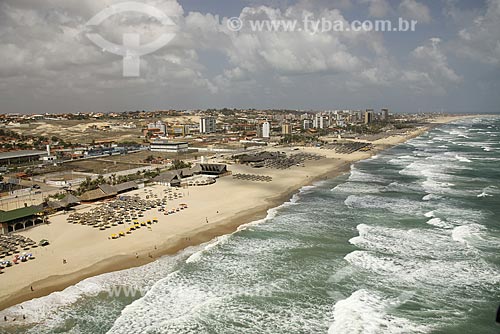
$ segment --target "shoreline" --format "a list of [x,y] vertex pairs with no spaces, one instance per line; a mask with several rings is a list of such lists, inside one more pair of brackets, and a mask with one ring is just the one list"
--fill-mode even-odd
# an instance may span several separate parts
[[[197,246],[209,242],[215,238],[237,232],[239,227],[252,222],[263,219],[267,216],[268,210],[278,207],[287,202],[303,187],[310,184],[304,184],[298,188],[292,187],[287,193],[279,195],[268,200],[268,205],[250,209],[228,220],[223,220],[206,228],[200,229],[193,234],[189,234],[189,240],[185,240],[185,238],[177,239],[175,243],[163,248],[159,248],[156,252],[149,252],[145,251],[139,252],[139,259],[132,255],[122,255],[118,258],[114,257],[102,260],[89,267],[86,267],[67,275],[53,275],[34,282],[30,285],[24,287],[18,291],[13,293],[15,296],[6,300],[0,301],[0,311],[29,300],[46,296],[54,292],[61,291],[68,287],[76,284],[88,278],[108,273],[139,267],[155,261],[164,256],[173,255],[191,246]],[[351,165],[350,163],[346,163],[343,169],[335,169],[325,173],[311,180],[311,184],[322,180],[334,178],[348,172]],[[30,290],[30,286],[36,286],[35,292]],[[152,257],[148,256],[150,253]]]
[[[416,129],[392,142],[388,140],[393,137],[385,137],[378,143],[374,140],[374,148],[365,154],[360,154],[354,158],[339,161],[315,176],[307,179],[299,179],[295,184],[290,184],[279,192],[263,200],[260,204],[219,220],[209,225],[200,225],[185,231],[185,233],[169,236],[154,252],[146,248],[134,249],[130,254],[119,254],[111,256],[74,271],[57,275],[51,275],[35,281],[7,295],[0,297],[0,311],[29,300],[46,296],[54,292],[62,290],[87,278],[103,274],[141,266],[152,262],[166,255],[173,255],[190,246],[196,246],[210,241],[217,237],[233,233],[241,226],[266,217],[268,210],[275,208],[290,200],[302,187],[313,184],[318,181],[335,178],[348,172],[353,164],[359,161],[371,158],[381,152],[403,143],[413,138],[417,137],[438,126],[465,117],[454,117],[443,122],[429,124],[421,128]],[[34,292],[29,288],[33,286]]]

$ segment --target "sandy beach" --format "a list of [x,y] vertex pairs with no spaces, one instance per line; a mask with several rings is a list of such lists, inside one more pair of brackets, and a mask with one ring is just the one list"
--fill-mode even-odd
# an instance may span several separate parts
[[[103,273],[142,265],[166,254],[173,254],[189,246],[209,241],[215,237],[233,232],[241,225],[265,217],[268,209],[275,207],[286,201],[300,188],[319,180],[337,176],[348,171],[353,162],[365,159],[383,150],[420,135],[434,125],[429,125],[415,129],[403,135],[385,137],[373,142],[374,147],[371,151],[348,154],[338,154],[331,150],[308,147],[300,147],[298,151],[320,154],[326,157],[317,161],[307,161],[304,166],[295,166],[285,170],[279,170],[266,168],[256,169],[241,165],[229,165],[228,169],[234,174],[243,173],[271,176],[272,182],[255,182],[236,179],[230,176],[219,178],[215,184],[206,186],[182,188],[175,191],[183,197],[168,202],[167,208],[176,208],[182,203],[188,204],[188,208],[167,216],[155,209],[146,211],[140,221],[157,218],[159,220],[149,228],[144,227],[127,236],[114,240],[109,239],[110,235],[126,229],[122,224],[103,231],[87,226],[67,223],[68,214],[57,214],[49,217],[50,223],[19,233],[34,240],[49,239],[51,245],[30,250],[37,259],[6,269],[0,277],[0,310],[30,299],[39,297],[61,290],[86,278]],[[154,185],[125,194],[128,195],[138,194],[142,198],[155,195],[159,198],[165,197],[165,186]],[[452,121],[461,117],[449,117],[435,120],[436,124]],[[80,210],[85,211],[101,204],[81,205]],[[293,153],[291,149],[274,148],[270,149]]]

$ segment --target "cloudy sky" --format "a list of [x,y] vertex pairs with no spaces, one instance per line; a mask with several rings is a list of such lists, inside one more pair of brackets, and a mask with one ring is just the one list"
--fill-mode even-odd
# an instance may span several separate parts
[[[239,108],[283,108],[315,110],[377,108],[388,107],[395,112],[438,111],[457,112],[500,112],[500,0],[402,0],[158,0],[140,1],[158,9],[171,19],[172,24],[166,25],[147,15],[136,13],[117,13],[96,26],[89,26],[88,21],[105,8],[123,2],[112,0],[0,0],[0,113],[23,113],[108,111],[234,107]],[[385,19],[397,23],[399,18],[418,20],[415,32],[331,31],[314,33],[310,31],[254,31],[250,22],[267,20],[303,22],[304,17],[333,22]],[[96,33],[112,43],[121,44],[125,33],[139,33],[142,45],[151,42],[166,32],[174,38],[162,48],[140,58],[140,77],[124,77],[122,72],[123,58],[93,43],[88,37],[88,33]],[[230,17],[239,17],[244,24],[240,31],[231,31],[226,23]]]

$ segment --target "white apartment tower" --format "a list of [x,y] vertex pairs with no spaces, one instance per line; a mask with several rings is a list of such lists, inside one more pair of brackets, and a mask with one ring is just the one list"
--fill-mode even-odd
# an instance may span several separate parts
[[270,123],[267,121],[262,124],[262,137],[265,138],[270,138]]
[[303,122],[303,129],[306,130],[307,130],[313,127],[313,121],[309,119],[304,119]]
[[200,131],[200,133],[204,134],[211,133],[215,133],[216,131],[216,121],[215,117],[202,117],[201,116],[199,125]]
[[323,129],[328,127],[328,122],[327,117],[319,113],[315,115],[313,122],[313,127],[317,129]]

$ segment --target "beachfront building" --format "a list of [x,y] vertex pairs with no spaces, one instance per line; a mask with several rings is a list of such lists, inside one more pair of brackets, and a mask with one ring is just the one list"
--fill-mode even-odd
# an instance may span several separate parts
[[187,142],[177,142],[165,140],[158,139],[153,141],[150,144],[150,150],[153,152],[160,152],[179,153],[188,152],[189,148],[189,146]]
[[[193,177],[199,177],[199,175],[203,175],[211,177],[210,179],[228,174],[227,165],[223,164],[210,164],[202,163],[198,164],[192,168],[187,168],[169,171],[161,173],[159,175],[152,179],[152,183],[173,187],[179,187],[182,185],[189,184],[185,182],[181,183],[183,179],[187,179],[192,181]],[[214,183],[212,182],[203,182],[203,185]],[[192,183],[198,183],[197,181]]]
[[44,216],[43,209],[42,205],[38,205],[34,206],[30,206],[21,208],[9,211],[0,211],[0,234],[6,234],[12,232],[24,230],[31,227],[42,224],[44,221]]
[[196,165],[193,169],[196,174],[199,174],[213,176],[222,176],[228,173],[227,166],[228,165],[222,164],[206,164],[203,163]]
[[98,189],[88,191],[82,194],[79,198],[81,202],[93,202],[95,201],[102,200],[113,197],[117,194],[115,193],[107,193],[103,190],[100,188],[96,188]]
[[99,185],[97,189],[88,191],[82,194],[79,198],[81,202],[92,202],[106,199],[114,197],[119,194],[139,188],[139,185],[133,181],[129,181],[131,182],[126,182],[115,185],[103,184]]
[[152,180],[153,183],[166,186],[173,187],[179,187],[181,184],[181,176],[175,171],[169,171],[160,174],[154,178]]
[[200,120],[199,125],[200,133],[203,134],[215,133],[216,131],[216,121],[215,117],[201,117]]
[[67,210],[74,206],[78,205],[80,203],[80,199],[75,196],[71,194],[68,194],[61,199],[62,200],[54,201],[48,201],[47,204],[48,208],[46,210],[53,211]]
[[118,184],[112,186],[116,192],[118,194],[122,194],[122,193],[134,190],[139,189],[139,185],[136,182],[132,181],[127,181],[129,182],[125,182]]

